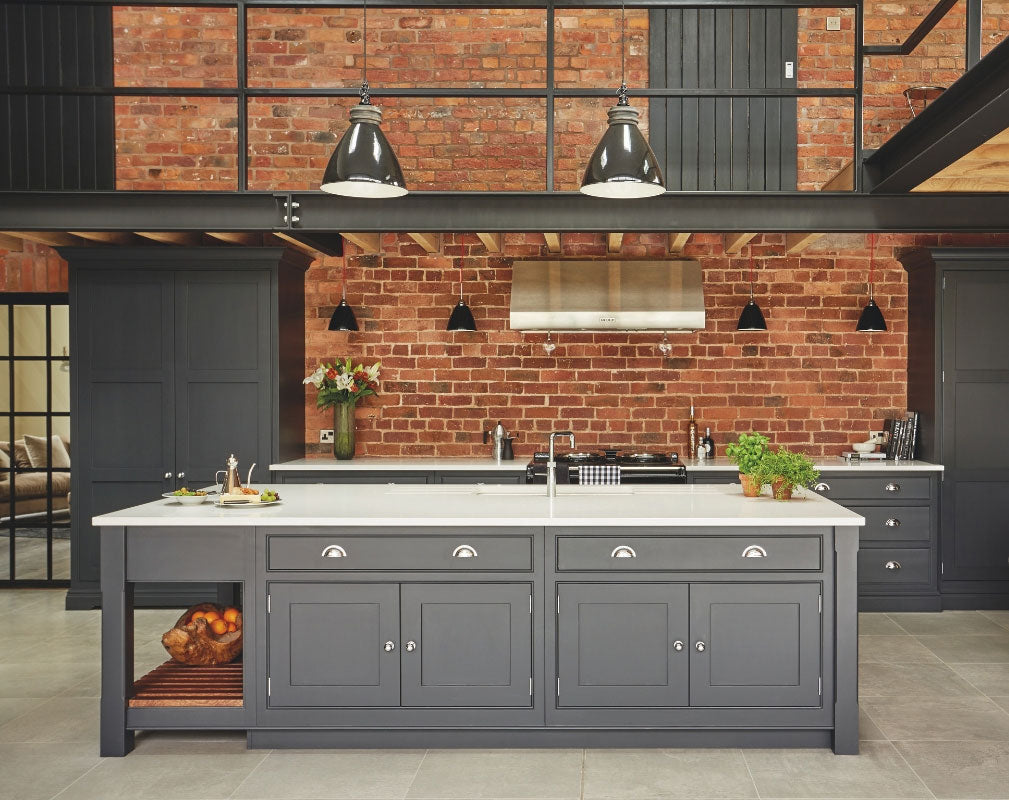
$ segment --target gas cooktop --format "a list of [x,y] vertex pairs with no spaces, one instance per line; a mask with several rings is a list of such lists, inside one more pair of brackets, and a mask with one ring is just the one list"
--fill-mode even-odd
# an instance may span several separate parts
[[[679,461],[677,452],[662,452],[646,451],[629,449],[603,449],[596,451],[575,451],[555,454],[555,458],[558,463],[576,464],[621,464],[678,465]],[[533,463],[547,462],[549,457],[548,452],[536,452],[533,459]]]

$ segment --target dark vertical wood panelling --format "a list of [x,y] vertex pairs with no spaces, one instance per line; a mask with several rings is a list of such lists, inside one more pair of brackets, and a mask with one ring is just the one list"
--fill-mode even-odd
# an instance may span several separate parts
[[[700,98],[654,98],[650,104],[650,139],[661,163],[668,190],[736,191],[794,190],[796,183],[796,125],[797,103],[795,98]],[[685,9],[653,10],[650,15],[650,86],[656,88],[712,89],[796,87],[795,78],[785,79],[785,61],[797,61],[797,12],[793,9]]]
[[[40,95],[12,94],[0,95],[0,189],[27,190],[89,190],[114,188],[114,100],[110,97],[77,97],[55,94]],[[0,9],[2,55],[0,59],[0,83],[7,86],[51,89],[111,86],[113,81],[111,8],[82,5],[2,3]]]

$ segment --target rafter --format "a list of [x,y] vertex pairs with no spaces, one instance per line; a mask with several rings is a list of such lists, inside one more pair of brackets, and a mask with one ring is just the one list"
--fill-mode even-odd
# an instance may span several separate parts
[[364,233],[342,232],[339,234],[346,240],[360,248],[364,253],[373,254],[379,253],[381,249],[381,233]]
[[144,238],[164,244],[168,244],[180,246],[199,246],[202,242],[202,234],[197,232],[175,231],[147,232],[136,231],[137,235]]
[[70,231],[70,235],[105,244],[111,244],[124,245],[137,243],[137,238],[134,234],[126,232],[108,231]]
[[756,233],[735,233],[724,235],[724,252],[727,254],[738,254],[744,246],[752,240],[756,235]]
[[619,253],[621,248],[624,234],[622,233],[611,232],[607,234],[607,252],[612,254]]
[[476,235],[484,245],[486,249],[490,252],[498,253],[503,252],[504,242],[503,234],[499,233],[478,233]]
[[207,231],[207,236],[226,243],[243,246],[262,246],[263,242],[263,235],[254,233],[228,232],[211,232]]
[[692,233],[669,233],[667,247],[669,254],[682,254],[683,251]]
[[428,253],[435,253],[441,250],[442,237],[440,233],[408,233],[408,236]]
[[558,253],[562,252],[561,234],[557,233],[543,233],[543,234],[548,252],[553,253]]
[[23,239],[10,235],[4,233],[0,233],[0,249],[15,252],[19,252],[23,250]]
[[68,246],[88,244],[81,239],[64,232],[52,231],[5,231],[3,233],[9,236],[49,246]]
[[786,234],[785,240],[786,244],[786,252],[789,254],[796,254],[801,252],[808,246],[825,235],[821,233],[803,233],[801,234]]

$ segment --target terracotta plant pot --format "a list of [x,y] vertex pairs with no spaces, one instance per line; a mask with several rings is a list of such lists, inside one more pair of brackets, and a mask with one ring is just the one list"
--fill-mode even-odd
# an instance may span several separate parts
[[780,478],[772,482],[772,488],[775,499],[785,501],[791,499],[794,486],[783,479]]
[[753,498],[759,496],[763,485],[752,475],[740,473],[739,478],[741,483],[744,496]]

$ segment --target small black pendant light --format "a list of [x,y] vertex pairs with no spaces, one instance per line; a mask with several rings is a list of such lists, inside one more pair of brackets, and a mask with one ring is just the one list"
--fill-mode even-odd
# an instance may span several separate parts
[[363,74],[360,103],[350,110],[350,125],[339,142],[328,164],[320,187],[323,191],[337,195],[361,198],[386,198],[404,195],[408,192],[399,163],[387,139],[379,126],[382,118],[381,110],[371,104],[370,89],[367,79],[367,0],[363,2]]
[[767,327],[765,319],[759,306],[754,299],[754,279],[755,275],[752,248],[750,244],[749,251],[749,273],[750,295],[749,300],[741,312],[737,325],[737,331],[766,331]]
[[617,93],[619,102],[608,110],[609,123],[587,166],[580,189],[582,193],[603,198],[641,198],[662,194],[665,189],[657,159],[638,126],[639,111],[629,105],[625,74],[625,9],[621,3],[621,85]]
[[460,264],[460,288],[459,302],[453,309],[446,330],[451,331],[476,331],[477,328],[473,314],[471,310],[466,304],[463,299],[463,272],[461,262]]
[[876,240],[876,233],[869,234],[870,248],[869,299],[859,318],[856,328],[857,332],[884,332],[888,330],[881,310],[874,300],[873,295],[874,263],[874,256]]
[[346,262],[344,259],[341,293],[341,301],[335,309],[331,317],[328,327],[329,331],[358,331],[359,327],[354,313],[352,307],[346,302]]

